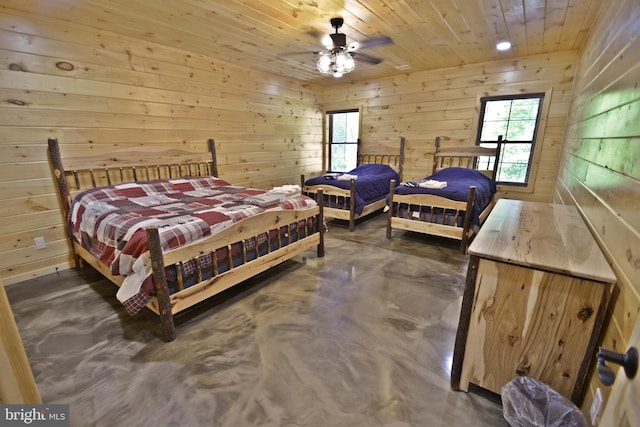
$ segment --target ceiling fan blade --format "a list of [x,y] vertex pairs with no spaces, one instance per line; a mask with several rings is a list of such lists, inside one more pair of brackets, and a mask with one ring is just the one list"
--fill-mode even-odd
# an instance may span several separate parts
[[316,28],[313,28],[309,30],[305,33],[315,39],[320,40],[325,34],[320,31],[315,29]]
[[376,47],[394,43],[390,37],[386,36],[380,36],[376,37],[367,39],[357,42],[356,49],[364,49]]
[[355,60],[367,63],[374,64],[378,64],[382,62],[382,59],[369,55],[359,52],[351,52],[350,54],[353,58]]
[[286,52],[278,53],[277,55],[278,57],[282,57],[300,55],[306,54],[319,55],[326,52],[322,51],[298,51],[296,52]]

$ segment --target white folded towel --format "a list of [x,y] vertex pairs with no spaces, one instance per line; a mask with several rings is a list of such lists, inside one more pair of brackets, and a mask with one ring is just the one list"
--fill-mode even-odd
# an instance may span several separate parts
[[274,205],[281,202],[284,197],[281,195],[275,194],[265,193],[263,194],[259,194],[250,196],[245,198],[244,201],[245,203],[257,206],[264,207]]
[[337,180],[349,180],[353,179],[357,180],[358,176],[356,175],[346,173],[339,176],[338,176]]
[[324,178],[330,180],[337,179],[337,177],[341,174],[337,173],[329,173],[324,175]]
[[281,195],[285,197],[294,196],[301,194],[301,189],[300,185],[285,185],[278,187],[274,187],[266,193],[270,194],[274,194]]
[[447,186],[447,182],[434,180],[425,180],[427,181],[423,181],[419,182],[418,186],[422,188],[435,189],[441,189],[446,187]]

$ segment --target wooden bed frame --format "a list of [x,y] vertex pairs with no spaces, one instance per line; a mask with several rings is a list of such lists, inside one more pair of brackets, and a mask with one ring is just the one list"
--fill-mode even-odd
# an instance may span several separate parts
[[[305,185],[305,176],[301,174],[301,182],[302,192],[318,200],[318,194],[321,190],[324,196],[327,196],[334,206],[338,204],[338,200],[344,201],[339,208],[327,206],[324,207],[324,217],[345,220],[349,222],[349,231],[353,232],[355,228],[355,221],[360,218],[364,217],[382,209],[386,206],[386,201],[384,198],[365,206],[361,214],[355,213],[355,199],[356,179],[350,179],[350,189],[343,189],[329,185]],[[400,137],[400,148],[398,153],[388,153],[378,152],[358,153],[357,160],[357,166],[368,164],[383,164],[388,165],[395,169],[402,181],[405,146],[405,137]]]
[[[398,209],[393,209],[394,203],[418,206],[418,212],[422,212],[423,208],[429,207],[440,208],[449,212],[454,211],[457,225],[457,218],[465,212],[472,212],[474,204],[476,187],[470,186],[467,202],[454,201],[440,196],[425,194],[410,194],[406,195],[394,194],[397,183],[392,182],[390,186],[389,206],[386,238],[391,239],[393,229],[398,229],[460,240],[460,251],[465,254],[469,243],[475,232],[472,226],[471,215],[465,215],[462,227],[455,225],[448,225],[443,223],[429,222],[412,218],[402,218],[398,216]],[[469,146],[455,146],[446,148],[442,147],[440,137],[435,140],[435,151],[433,161],[432,174],[448,167],[460,167],[474,169],[495,181],[500,150],[500,141],[497,148],[488,148],[475,145]],[[482,224],[490,212],[495,202],[495,196],[479,216]],[[479,165],[479,157],[489,157],[490,161]]]
[[[284,211],[268,211],[242,220],[205,239],[162,253],[157,227],[146,228],[156,295],[146,306],[159,316],[163,342],[175,339],[174,315],[241,282],[316,246],[318,257],[324,257],[324,244],[323,209],[320,203],[312,209]],[[68,217],[73,197],[82,190],[127,182],[195,176],[218,176],[217,163],[214,140],[208,140],[209,153],[191,153],[179,150],[170,150],[147,147],[120,150],[103,155],[86,156],[82,157],[65,156],[64,165],[57,139],[51,137],[48,141],[50,159],[55,179],[62,201],[64,216]],[[291,226],[315,216],[316,230],[305,237],[275,249],[269,248],[267,253],[247,262],[247,241],[269,231]],[[203,280],[198,259],[202,254],[213,253],[222,247],[231,252],[231,245],[241,242],[243,265],[236,266],[207,280]],[[168,266],[180,266],[183,262],[195,260],[199,282],[170,294],[164,269]],[[109,269],[71,237],[76,265],[80,269],[83,261],[90,265],[119,287],[125,276],[114,276]]]

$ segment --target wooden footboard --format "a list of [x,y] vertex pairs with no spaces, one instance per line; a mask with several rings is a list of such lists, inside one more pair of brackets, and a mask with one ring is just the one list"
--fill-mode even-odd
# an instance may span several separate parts
[[[175,339],[174,315],[239,283],[316,246],[318,257],[324,256],[324,230],[322,224],[322,205],[303,211],[288,211],[266,212],[247,218],[212,236],[170,251],[162,253],[157,229],[153,226],[146,230],[151,258],[156,296],[147,306],[159,315],[165,342]],[[231,260],[231,246],[239,241],[242,246],[242,264],[234,267],[231,261],[229,270],[202,281],[201,267],[198,260],[205,254],[212,254],[213,258],[218,249],[227,249]],[[295,230],[304,236],[284,245],[280,244],[272,248],[270,244],[267,253],[260,255],[256,253],[255,259],[247,261],[247,247],[246,242],[270,230],[277,230],[286,227],[289,237]],[[199,279],[197,283],[170,295],[165,274],[165,267],[174,266],[178,272],[183,264],[191,260],[195,261]],[[315,217],[314,227],[307,226],[307,219]],[[296,227],[301,223],[305,224],[302,232]]]
[[[322,205],[303,211],[285,211],[265,212],[254,217],[246,218],[214,235],[186,246],[162,253],[157,227],[150,227],[146,230],[153,273],[156,296],[147,304],[147,308],[159,315],[163,341],[172,341],[176,335],[173,316],[178,313],[295,256],[316,247],[318,257],[324,257],[324,228],[322,222]],[[231,245],[239,242],[243,247],[243,263],[215,276],[170,294],[164,267],[175,266],[179,272],[180,266],[189,261],[194,260],[199,271],[198,258],[206,254],[215,254],[216,250],[223,248],[230,251]],[[288,244],[270,248],[267,253],[247,262],[246,242],[265,232],[283,227],[291,229],[296,225],[314,216],[315,229],[305,226],[304,236]],[[119,287],[123,284],[124,276],[112,276],[110,269],[91,254],[78,243],[73,241],[75,254]]]
[[301,177],[303,194],[305,194],[317,201],[319,192],[323,192],[324,215],[327,217],[348,221],[349,225],[349,231],[353,232],[355,228],[355,221],[360,218],[367,216],[374,212],[384,209],[387,200],[383,199],[367,204],[359,215],[355,210],[355,180],[351,179],[349,190],[337,188],[337,187],[317,185],[309,186],[304,185],[305,178],[303,174]]
[[[461,253],[465,253],[469,240],[473,234],[471,215],[466,215],[467,212],[471,213],[473,209],[476,187],[470,187],[467,202],[456,201],[430,194],[413,194],[405,195],[395,194],[396,182],[391,182],[390,187],[389,206],[386,238],[391,239],[393,229],[398,229],[459,240]],[[400,205],[410,206],[414,209],[413,214],[409,213],[409,218],[400,217]],[[454,216],[454,225],[445,224],[446,218],[445,213]],[[444,214],[436,216],[433,211],[440,208]],[[459,220],[464,215],[463,226],[458,226]],[[428,220],[424,220],[425,212],[428,212]]]
[[[339,219],[349,221],[349,231],[354,231],[355,227],[355,220],[365,214],[356,214],[355,209],[355,179],[350,179],[350,189],[343,189],[329,185],[313,185],[311,186],[305,185],[305,176],[301,174],[301,183],[302,193],[312,198],[318,202],[323,201],[324,209],[324,214],[326,217]],[[318,197],[321,193],[323,197]],[[328,201],[324,202],[325,198]]]

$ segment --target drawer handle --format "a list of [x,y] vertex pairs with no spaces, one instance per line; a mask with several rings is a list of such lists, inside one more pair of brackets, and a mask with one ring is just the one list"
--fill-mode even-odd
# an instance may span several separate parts
[[615,352],[601,348],[599,349],[598,356],[598,372],[600,380],[604,385],[609,386],[615,381],[615,375],[612,369],[604,363],[608,361],[622,366],[627,377],[630,379],[634,378],[638,368],[638,350],[634,347],[630,347],[625,354]]

